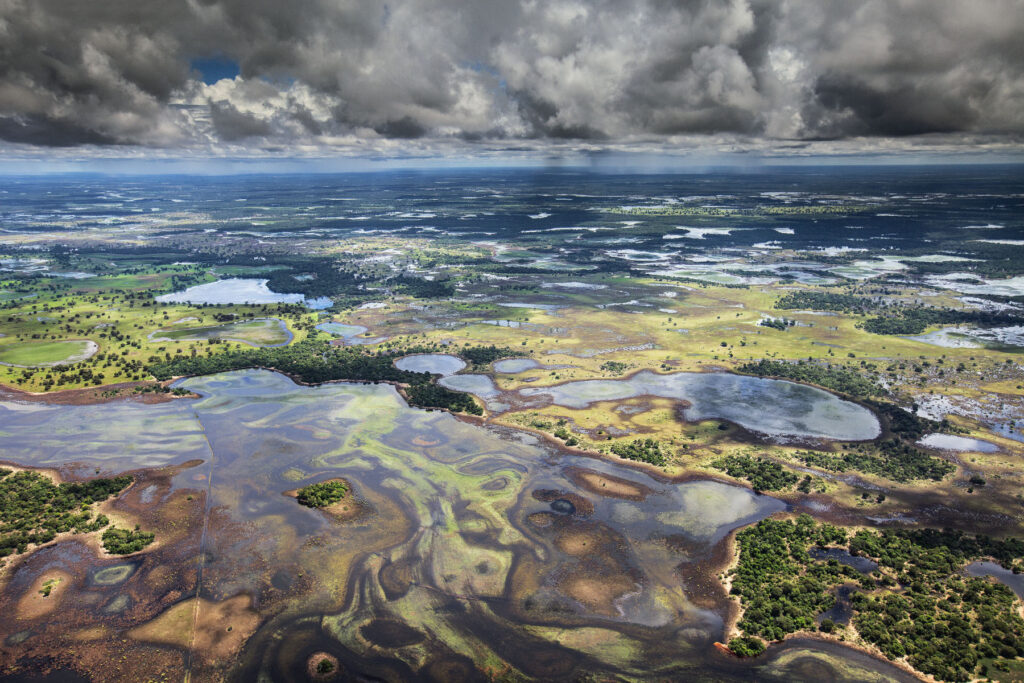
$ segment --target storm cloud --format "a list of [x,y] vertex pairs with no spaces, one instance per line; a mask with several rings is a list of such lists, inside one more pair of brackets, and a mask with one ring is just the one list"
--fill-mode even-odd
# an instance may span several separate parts
[[[0,0],[0,140],[37,147],[124,146],[212,151],[228,146],[358,149],[448,140],[454,145],[544,145],[572,139],[593,145],[669,144],[680,136],[785,142],[857,139],[891,139],[930,135],[1019,139],[1024,129],[1024,4],[1018,0],[921,0],[849,2],[845,0],[591,0],[391,0],[194,0],[71,2],[67,0]],[[214,80],[191,65],[212,59],[237,66],[238,76]]]

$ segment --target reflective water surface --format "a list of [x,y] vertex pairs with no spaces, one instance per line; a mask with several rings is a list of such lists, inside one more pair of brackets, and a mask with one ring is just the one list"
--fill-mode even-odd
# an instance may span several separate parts
[[[895,667],[836,645],[801,641],[780,646],[752,662],[721,655],[711,644],[723,638],[723,620],[732,608],[714,574],[729,557],[723,540],[730,531],[784,509],[784,502],[712,480],[669,483],[622,464],[557,453],[521,432],[488,430],[446,414],[408,408],[392,386],[335,384],[306,388],[270,371],[244,371],[186,380],[180,384],[203,397],[155,405],[52,406],[0,403],[4,459],[38,467],[76,461],[87,474],[157,467],[125,494],[117,509],[159,534],[154,548],[131,558],[102,558],[79,536],[35,552],[13,572],[0,607],[16,614],[40,577],[59,571],[68,577],[49,614],[0,622],[4,654],[74,650],[111,662],[116,651],[132,651],[142,667],[153,661],[191,671],[195,680],[207,680],[228,669],[237,680],[304,680],[309,657],[322,651],[333,655],[347,676],[418,680],[474,680],[502,671],[536,679],[568,679],[587,672],[644,677],[701,673],[716,680],[799,679],[806,672],[826,672],[834,680],[900,679]],[[304,508],[287,494],[308,483],[336,477],[349,481],[353,495],[329,511]]]
[[624,380],[582,380],[549,387],[523,388],[518,393],[528,397],[546,395],[556,404],[572,408],[584,408],[595,402],[619,400],[646,395],[677,399],[690,403],[683,412],[686,420],[723,419],[733,422],[753,431],[769,435],[810,437],[840,440],[864,440],[876,437],[880,431],[879,422],[868,409],[817,388],[786,381],[721,373],[690,373],[684,372],[662,375],[649,371],[642,371]]

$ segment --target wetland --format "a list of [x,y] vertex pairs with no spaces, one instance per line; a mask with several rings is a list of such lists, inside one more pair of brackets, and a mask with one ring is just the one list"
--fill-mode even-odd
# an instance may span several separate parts
[[187,681],[456,680],[949,680],[1018,680],[1024,661],[1019,619],[1024,550],[1024,368],[1021,357],[1024,208],[1018,176],[1004,168],[847,170],[695,175],[492,171],[218,178],[206,183],[118,178],[11,180],[0,247],[0,470],[7,517],[0,521],[0,680]]
[[[77,434],[74,461],[88,470],[155,468],[166,474],[149,494],[159,508],[183,506],[183,498],[205,499],[201,508],[191,506],[174,545],[162,547],[127,566],[94,556],[84,547],[65,544],[39,550],[12,570],[4,601],[15,602],[34,586],[40,571],[68,573],[67,586],[59,600],[65,612],[58,624],[27,615],[5,623],[2,640],[29,631],[18,646],[45,650],[82,641],[101,649],[97,634],[123,632],[138,653],[156,646],[185,658],[197,676],[231,653],[240,655],[246,675],[272,671],[299,676],[313,645],[337,656],[350,675],[401,670],[416,678],[449,666],[474,676],[468,655],[484,651],[534,677],[561,676],[584,670],[644,671],[654,656],[666,675],[705,659],[727,677],[743,678],[745,667],[713,654],[709,644],[720,638],[730,603],[711,575],[722,539],[735,529],[787,508],[785,502],[709,479],[674,483],[613,463],[560,453],[525,434],[481,428],[448,415],[408,408],[391,386],[339,384],[305,387],[268,371],[243,371],[183,381],[181,386],[202,397],[158,405],[116,405],[115,431],[95,420],[98,406],[32,406],[0,404],[5,432],[5,458],[27,466],[57,467],[70,459],[63,433]],[[329,477],[344,478],[363,515],[341,523],[320,511],[299,505],[282,492]],[[201,630],[191,646],[167,630],[184,609],[201,625],[224,620],[249,634],[249,642],[206,644]],[[201,571],[170,576],[167,568],[198,557]],[[570,625],[579,630],[571,650],[557,634]],[[515,653],[517,643],[545,656],[525,659]],[[104,610],[72,609],[74,604],[104,606]],[[825,655],[809,643],[806,656]],[[309,638],[308,647],[293,645],[295,639]],[[124,509],[144,505],[138,497]]]

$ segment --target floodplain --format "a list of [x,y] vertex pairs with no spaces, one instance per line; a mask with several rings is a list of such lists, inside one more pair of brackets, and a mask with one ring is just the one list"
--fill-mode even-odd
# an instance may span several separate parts
[[[219,180],[193,188],[196,208],[174,201],[160,179],[119,188],[150,217],[140,224],[127,203],[100,221],[74,212],[83,187],[23,185],[0,247],[0,462],[73,483],[124,475],[134,483],[96,508],[125,533],[123,556],[105,551],[100,531],[69,532],[7,553],[0,563],[0,678],[50,674],[93,680],[325,680],[316,667],[329,660],[335,680],[563,680],[570,679],[857,680],[1015,680],[1024,665],[1024,638],[985,631],[984,609],[1021,610],[1024,380],[1018,336],[1024,318],[1021,202],[1013,174],[995,167],[978,174],[877,170],[836,178],[800,171],[734,176],[440,173],[426,192],[419,175]],[[814,535],[787,540],[795,550],[778,577],[743,552],[790,530]],[[934,571],[918,555],[928,542],[950,570],[927,586],[890,565],[897,546],[917,573]],[[965,624],[981,634],[951,662],[937,662],[926,646]],[[880,603],[910,601],[933,616],[914,627],[878,616]],[[344,482],[344,496],[323,508],[302,505],[297,492],[321,482]],[[962,582],[980,597],[976,610],[951,597]],[[111,179],[81,181],[99,197]],[[773,604],[752,601],[762,579]],[[135,532],[154,537],[135,551]]]

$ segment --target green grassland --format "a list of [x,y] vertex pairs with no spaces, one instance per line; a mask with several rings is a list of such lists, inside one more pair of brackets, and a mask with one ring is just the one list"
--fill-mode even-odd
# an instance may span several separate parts
[[89,341],[75,340],[61,341],[38,341],[20,342],[16,341],[0,344],[0,363],[13,366],[35,367],[60,364],[70,362],[88,355],[91,346]]
[[162,341],[181,342],[213,339],[240,342],[256,346],[274,346],[287,343],[291,337],[283,322],[276,319],[257,319],[212,326],[198,327],[166,328],[155,331],[149,338],[153,341]]
[[[98,352],[87,360],[54,368],[20,368],[0,365],[0,383],[29,391],[50,391],[154,379],[144,370],[148,364],[182,355],[211,354],[225,348],[235,348],[268,341],[275,343],[288,340],[283,330],[261,323],[237,325],[241,321],[272,317],[284,321],[296,341],[303,339],[316,322],[316,314],[296,305],[246,305],[209,307],[156,303],[153,295],[179,288],[183,279],[188,285],[216,279],[196,269],[182,273],[181,267],[172,272],[150,272],[96,277],[70,283],[55,283],[45,278],[10,283],[36,296],[8,302],[0,311],[0,361],[24,365],[58,361],[71,354],[62,342],[73,341],[77,350],[86,338],[99,346]],[[174,330],[173,322],[190,317],[189,327],[212,328],[228,324],[231,336],[243,341],[213,338],[150,339],[157,331]]]
[[[851,301],[866,286],[816,287],[787,285],[736,287],[601,274],[584,276],[588,283],[627,290],[647,307],[605,307],[605,290],[576,289],[554,292],[541,286],[542,278],[521,277],[511,284],[493,285],[481,276],[478,264],[488,253],[479,247],[410,240],[396,263],[424,269],[462,259],[470,265],[448,269],[451,282],[460,287],[457,297],[422,299],[397,289],[369,288],[361,301],[346,301],[324,316],[294,305],[199,306],[155,303],[153,295],[216,279],[208,267],[123,259],[108,261],[104,275],[72,282],[41,278],[0,282],[0,288],[23,297],[3,302],[0,315],[0,361],[6,349],[15,357],[37,359],[59,342],[89,339],[100,345],[96,356],[64,368],[19,368],[0,365],[0,383],[36,392],[154,380],[148,368],[177,358],[201,357],[283,341],[280,329],[260,319],[280,318],[299,344],[310,337],[316,324],[327,320],[368,327],[363,338],[387,338],[381,343],[361,348],[367,353],[399,354],[412,348],[458,350],[478,346],[506,347],[545,366],[515,374],[494,374],[498,387],[507,391],[591,378],[611,379],[643,370],[659,372],[736,370],[761,360],[811,363],[884,388],[884,399],[908,407],[937,393],[966,401],[1014,402],[1023,394],[1024,378],[1013,354],[993,349],[941,348],[897,336],[873,334],[862,326],[874,313],[854,307],[820,313],[786,309],[784,316],[797,324],[779,330],[759,324],[765,316],[778,316],[777,301],[795,291],[818,292],[824,302],[838,292]],[[696,471],[752,485],[750,480],[713,466],[729,456],[743,457],[752,447],[740,429],[722,422],[683,423],[672,401],[652,398],[596,403],[581,411],[555,406],[510,410],[484,419],[542,433],[565,445],[615,457],[638,439],[657,441],[664,456],[657,466],[671,476]],[[962,455],[956,473],[939,481],[907,479],[897,482],[876,471],[855,472],[863,486],[883,486],[912,496],[937,487],[948,494],[951,505],[962,499],[996,512],[1019,505],[1019,484],[1024,473],[1018,442],[991,434],[978,418],[955,417],[955,429],[1000,445],[1000,453]],[[865,487],[832,477],[830,470],[812,467],[812,482],[778,492],[785,498],[821,492],[849,507],[875,506],[881,514],[902,504],[898,494],[883,502],[864,498]],[[318,248],[317,257],[366,257],[395,246],[383,238],[367,238]],[[797,446],[758,445],[756,456],[791,472],[808,467]],[[221,275],[270,273],[268,266],[216,266]],[[538,302],[539,308],[504,308],[492,300],[497,287],[506,301]],[[967,469],[986,481],[984,498],[964,485]],[[885,284],[893,300],[913,300],[916,289]],[[931,296],[931,306],[958,307],[952,295]],[[383,267],[372,262],[359,272],[369,278],[385,275]],[[833,391],[855,391],[856,383],[824,384]],[[825,448],[825,461],[845,454],[838,446]],[[87,260],[74,266],[91,272],[103,269]],[[492,372],[486,364],[466,371]]]

